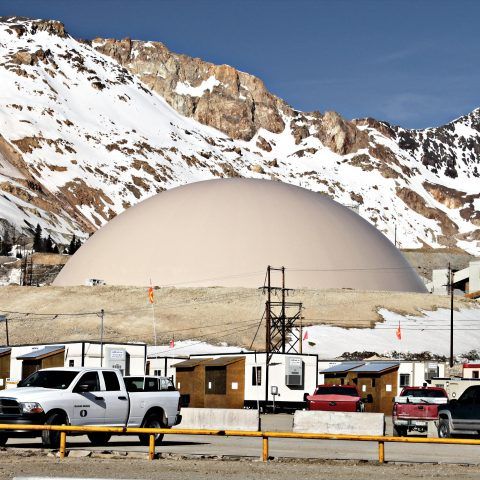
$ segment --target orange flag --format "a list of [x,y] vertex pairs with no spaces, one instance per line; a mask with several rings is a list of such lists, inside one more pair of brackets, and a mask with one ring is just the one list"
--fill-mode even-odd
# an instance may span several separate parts
[[170,341],[170,345],[169,343],[170,348],[173,348],[175,344],[174,337],[173,336],[171,340]]
[[402,338],[401,327],[400,322],[399,320],[399,324],[398,327],[396,331],[396,336],[398,340],[401,340]]
[[152,304],[154,303],[154,294],[153,287],[150,287],[148,291],[149,302]]
[[303,340],[308,340],[308,330],[305,330],[304,337],[303,335]]

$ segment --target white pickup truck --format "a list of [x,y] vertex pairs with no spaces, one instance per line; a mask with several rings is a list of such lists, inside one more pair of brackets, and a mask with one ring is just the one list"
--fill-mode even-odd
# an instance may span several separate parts
[[[168,378],[151,376],[122,377],[120,370],[99,368],[50,368],[37,371],[18,384],[17,388],[0,391],[0,424],[37,424],[141,427],[158,428],[168,428],[180,423],[180,395]],[[9,437],[41,435],[43,446],[58,448],[60,433],[55,431],[22,431],[20,427],[18,431],[0,430],[0,446],[5,445]],[[112,435],[106,433],[92,433],[87,436],[93,444],[99,445],[107,443]],[[141,443],[148,444],[148,435],[139,435]],[[157,435],[156,443],[161,442],[163,435]]]

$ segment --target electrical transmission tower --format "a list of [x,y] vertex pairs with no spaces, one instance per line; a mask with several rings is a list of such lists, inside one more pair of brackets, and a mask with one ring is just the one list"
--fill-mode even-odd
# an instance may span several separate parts
[[[299,348],[301,344],[301,334],[296,326],[296,322],[301,320],[302,308],[302,303],[296,302],[287,302],[286,297],[294,290],[285,287],[285,267],[275,268],[268,265],[263,290],[267,295],[265,311],[266,325],[266,350],[269,361],[273,353],[300,353]],[[272,286],[272,272],[281,272],[281,286]],[[277,297],[280,295],[281,301],[272,301],[272,294]]]

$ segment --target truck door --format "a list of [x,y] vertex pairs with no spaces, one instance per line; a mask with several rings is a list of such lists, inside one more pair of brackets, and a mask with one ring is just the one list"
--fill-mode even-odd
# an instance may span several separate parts
[[101,425],[104,423],[105,411],[105,400],[100,389],[100,383],[98,373],[94,371],[90,371],[83,374],[77,382],[72,392],[73,400],[73,425]]
[[121,389],[120,382],[116,372],[112,371],[102,371],[104,382],[104,388],[101,393],[102,397],[104,397],[106,406],[105,411],[105,416],[104,421],[106,425],[113,426],[124,426],[128,419],[128,412],[129,408],[128,393],[124,390]]
[[456,430],[471,430],[478,429],[478,411],[480,403],[480,389],[473,387],[468,387],[455,404],[452,413],[452,418],[453,428]]

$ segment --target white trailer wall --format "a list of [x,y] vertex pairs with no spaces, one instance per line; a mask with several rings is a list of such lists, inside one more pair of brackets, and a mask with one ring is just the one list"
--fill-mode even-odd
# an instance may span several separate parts
[[[109,355],[118,356],[120,364],[122,362],[121,355],[123,350],[128,353],[129,361],[129,375],[143,375],[145,370],[145,344],[140,344],[103,343],[103,360],[101,357],[101,345],[97,343],[84,342],[84,359],[83,366],[88,367],[100,367],[102,362],[104,367],[109,367]],[[64,345],[66,354],[65,366],[73,366],[77,367],[82,366],[82,342]]]

